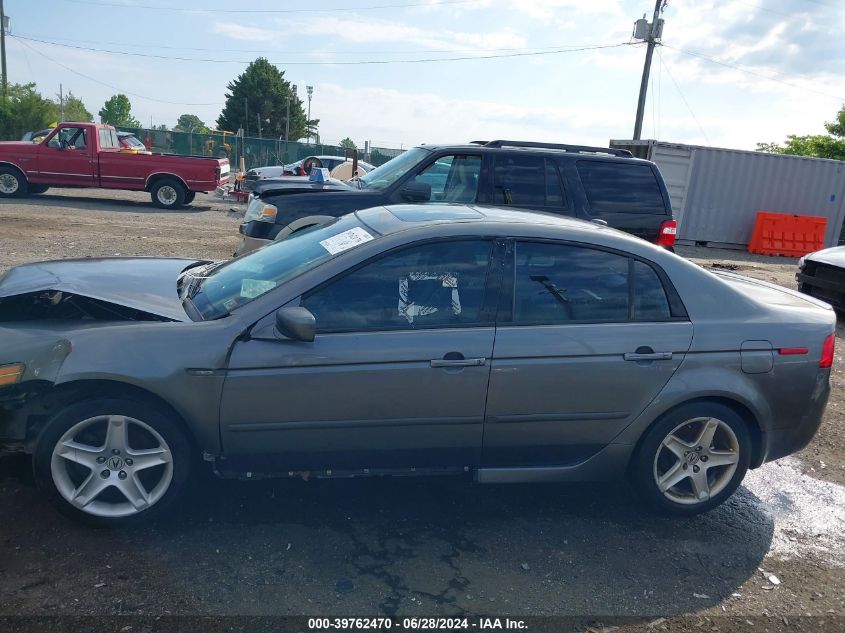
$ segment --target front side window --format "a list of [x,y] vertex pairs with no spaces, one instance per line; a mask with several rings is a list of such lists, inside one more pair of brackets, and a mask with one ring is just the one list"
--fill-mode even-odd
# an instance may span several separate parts
[[437,327],[456,327],[481,323],[484,319],[484,297],[491,245],[489,240],[459,240],[420,244],[386,255],[320,287],[304,296],[301,304],[315,315],[318,332],[370,330],[408,330]]
[[87,131],[85,128],[73,127],[66,127],[59,130],[57,134],[52,137],[48,144],[51,147],[65,147],[69,149],[84,149],[88,146],[87,139]]
[[449,155],[441,156],[415,176],[415,181],[427,183],[431,186],[431,201],[462,203],[474,202],[477,195],[481,164],[481,156],[475,155]]
[[540,156],[500,154],[496,156],[494,171],[494,203],[499,204],[533,208],[554,207],[558,209],[564,206],[564,197],[557,168],[553,162]]
[[666,210],[662,194],[654,172],[649,165],[619,162],[579,160],[576,165],[590,208],[594,215],[622,213],[653,214],[666,215]]

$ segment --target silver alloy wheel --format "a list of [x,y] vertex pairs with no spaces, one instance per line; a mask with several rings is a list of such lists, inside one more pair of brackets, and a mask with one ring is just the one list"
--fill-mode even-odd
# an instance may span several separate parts
[[157,190],[157,197],[160,203],[167,206],[173,205],[177,199],[177,193],[175,188],[170,185],[165,185]]
[[729,425],[723,421],[713,417],[701,417],[688,420],[678,425],[662,441],[655,454],[653,472],[656,485],[666,498],[676,503],[690,505],[705,502],[723,490],[731,480],[738,466],[739,458],[739,442],[736,435]]
[[[149,508],[165,496],[173,477],[173,459],[171,451],[163,437],[149,425],[137,419],[121,415],[101,415],[78,422],[60,438],[53,449],[51,464],[52,479],[60,495],[74,507],[94,516],[113,518],[131,516]],[[134,436],[145,444],[158,445],[141,448],[130,447],[130,427],[135,427]],[[102,444],[90,444],[93,438],[102,438]]]
[[7,195],[11,195],[16,193],[20,186],[18,178],[9,173],[0,174],[0,192]]

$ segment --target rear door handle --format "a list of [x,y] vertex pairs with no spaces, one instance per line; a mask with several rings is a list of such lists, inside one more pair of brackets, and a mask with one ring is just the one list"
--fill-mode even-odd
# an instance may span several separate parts
[[651,352],[645,353],[637,352],[635,353],[625,353],[623,357],[625,361],[642,361],[665,360],[671,360],[673,356],[673,352]]
[[481,366],[486,365],[486,358],[471,358],[467,359],[434,359],[430,361],[431,368],[453,368],[458,367]]

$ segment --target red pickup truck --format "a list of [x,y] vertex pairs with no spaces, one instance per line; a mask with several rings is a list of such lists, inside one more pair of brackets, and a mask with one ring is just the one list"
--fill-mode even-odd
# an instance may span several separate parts
[[206,192],[228,182],[230,167],[227,159],[166,154],[138,154],[121,152],[116,130],[112,126],[92,123],[63,122],[40,143],[24,142],[0,142],[0,197],[13,197],[45,192],[48,187],[90,187],[127,190],[141,190],[150,192],[153,204],[158,207],[172,209],[190,203],[197,192]]

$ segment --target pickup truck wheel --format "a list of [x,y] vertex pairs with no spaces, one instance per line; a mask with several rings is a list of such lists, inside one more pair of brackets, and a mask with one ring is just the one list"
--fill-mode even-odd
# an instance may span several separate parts
[[41,185],[29,184],[28,189],[29,194],[43,194],[49,189],[49,185]]
[[192,191],[188,191],[185,196],[184,200],[184,204],[190,204],[194,201],[196,193]]
[[0,167],[0,197],[8,198],[25,196],[28,192],[28,184],[25,177],[20,171],[13,167]]
[[151,197],[153,205],[160,208],[169,209],[175,209],[180,207],[185,203],[186,191],[183,185],[175,179],[161,179],[152,188],[151,193]]

